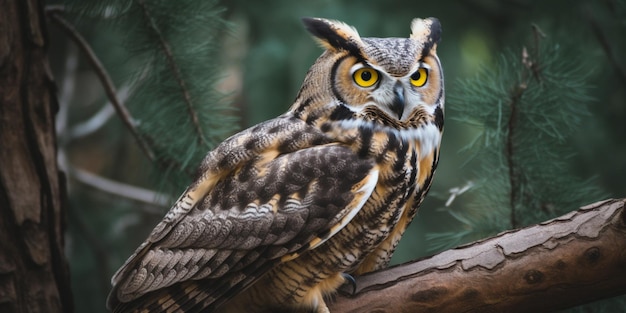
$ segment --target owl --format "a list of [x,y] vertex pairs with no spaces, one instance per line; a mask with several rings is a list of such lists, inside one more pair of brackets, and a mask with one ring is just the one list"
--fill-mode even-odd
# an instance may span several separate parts
[[324,300],[350,277],[386,267],[399,240],[414,216],[430,186],[437,165],[443,126],[444,96],[443,73],[436,51],[441,32],[440,22],[434,18],[412,20],[410,38],[362,38],[355,29],[341,22],[317,18],[304,18],[303,22],[308,30],[325,50],[309,70],[293,105],[281,116],[259,124],[232,136],[221,143],[204,158],[194,180],[148,237],[112,278],[113,288],[108,300],[108,308],[116,312],[330,312]]

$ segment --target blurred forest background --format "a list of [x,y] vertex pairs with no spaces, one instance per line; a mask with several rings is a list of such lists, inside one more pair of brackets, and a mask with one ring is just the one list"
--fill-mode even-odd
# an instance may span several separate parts
[[[247,1],[66,0],[49,2],[52,10],[74,25],[100,59],[132,117],[129,124],[138,132],[136,138],[115,112],[92,65],[63,29],[52,24],[49,29],[52,43],[50,61],[57,80],[61,110],[58,115],[59,159],[68,176],[69,204],[67,246],[77,312],[104,312],[110,277],[143,240],[190,181],[194,168],[210,148],[233,132],[282,114],[292,103],[308,68],[322,52],[302,26],[299,18],[309,16],[338,19],[356,27],[362,37],[407,37],[412,18],[434,16],[442,22],[443,36],[437,51],[444,67],[447,95],[445,128],[439,166],[430,193],[395,254],[394,265],[505,230],[547,220],[599,199],[626,197],[626,23],[626,0],[571,1],[491,0],[414,1],[398,0],[375,1],[287,0]],[[623,298],[576,308],[569,312],[624,312]]]

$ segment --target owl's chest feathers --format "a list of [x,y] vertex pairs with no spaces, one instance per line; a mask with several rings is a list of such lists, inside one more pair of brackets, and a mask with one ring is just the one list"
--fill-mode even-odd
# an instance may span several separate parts
[[375,161],[380,171],[378,185],[393,187],[413,187],[418,181],[423,182],[425,174],[430,174],[430,168],[433,164],[433,160],[438,152],[441,136],[441,132],[435,123],[427,121],[421,121],[414,126],[408,125],[401,127],[386,125],[359,119],[346,119],[337,121],[321,123],[320,128],[332,141],[349,147],[362,158],[367,158]]
[[356,268],[367,255],[380,249],[385,252],[371,259],[368,269],[378,267],[386,264],[398,240],[413,217],[431,176],[436,162],[440,136],[439,129],[433,124],[426,124],[417,128],[398,129],[361,120],[343,120],[321,128],[334,140],[348,146],[362,157],[374,160],[379,171],[378,183],[369,199],[348,225],[328,242],[327,247],[334,249],[346,251],[352,262],[344,263],[344,271],[350,272]]

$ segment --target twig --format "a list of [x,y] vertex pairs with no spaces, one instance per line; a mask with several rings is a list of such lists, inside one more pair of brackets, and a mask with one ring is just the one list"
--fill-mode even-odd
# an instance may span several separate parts
[[514,149],[513,144],[514,138],[514,130],[515,130],[518,112],[518,108],[520,100],[527,86],[523,83],[520,83],[513,92],[510,105],[511,109],[508,122],[508,132],[506,142],[506,158],[509,171],[510,191],[510,203],[511,209],[510,222],[512,228],[517,228],[518,223],[516,215],[516,205],[518,201],[518,193],[519,183],[518,179],[519,175],[514,160]]
[[515,130],[517,123],[521,98],[528,87],[530,78],[528,72],[532,73],[532,76],[538,81],[542,80],[540,74],[541,68],[539,60],[540,43],[540,39],[546,36],[537,25],[532,24],[533,34],[533,45],[532,49],[533,53],[531,56],[525,46],[522,50],[521,63],[528,71],[522,69],[521,81],[516,85],[511,93],[510,104],[511,109],[507,127],[508,131],[506,141],[506,159],[509,172],[510,192],[510,201],[511,211],[510,222],[512,228],[517,228],[519,222],[516,215],[516,204],[519,202],[520,174],[514,159],[514,140]]
[[[68,174],[79,182],[105,192],[132,200],[145,203],[153,206],[157,206],[167,208],[171,203],[171,199],[166,195],[147,189],[130,185],[115,181],[96,175],[84,170],[73,167],[69,162],[64,150],[61,148],[58,152],[58,163],[60,169]],[[152,214],[162,214],[161,210],[146,210],[145,211]]]
[[57,14],[55,10],[48,10],[50,19],[58,25],[64,30],[83,52],[93,67],[95,72],[101,81],[103,85],[106,94],[123,122],[137,141],[140,147],[145,154],[151,161],[155,162],[156,160],[154,153],[146,142],[136,129],[134,121],[130,113],[121,101],[117,97],[115,86],[104,67],[87,42],[70,23]]
[[[525,75],[523,70],[522,75],[522,81],[517,84],[511,93],[510,106],[511,109],[507,125],[506,152],[506,158],[509,175],[510,192],[509,199],[511,211],[510,216],[510,220],[511,228],[517,228],[518,223],[516,213],[516,207],[518,200],[518,193],[519,183],[518,179],[519,175],[514,160],[514,138],[518,112],[519,103],[523,94],[527,87]],[[527,49],[524,47],[522,51],[522,64],[530,69],[531,63]]]
[[48,15],[58,13],[64,13],[65,11],[65,5],[60,4],[57,4],[53,5],[46,5],[45,8],[45,13]]
[[182,76],[182,73],[176,62],[171,48],[167,41],[164,39],[160,31],[149,12],[147,5],[143,0],[136,1],[140,6],[149,26],[159,39],[160,45],[177,82],[180,88],[190,116],[195,130],[198,135],[199,143],[207,145],[208,143],[201,129],[199,119],[193,107],[191,96],[185,81]]
[[88,119],[70,128],[67,135],[70,140],[84,137],[89,135],[95,132],[103,127],[109,119],[110,120],[114,115],[115,113],[114,107],[107,105],[103,105],[101,109]]
[[533,48],[534,52],[532,61],[529,58],[527,66],[533,73],[534,78],[538,81],[541,80],[539,64],[541,64],[537,61],[541,59],[540,52],[540,40],[546,37],[545,33],[539,28],[539,26],[533,23],[531,25],[533,32],[533,42],[534,46]]
[[451,188],[449,191],[450,195],[448,199],[445,204],[445,207],[449,207],[455,199],[457,197],[471,189],[474,185],[473,181],[468,181],[463,185],[464,186]]
[[[81,169],[71,168],[69,172],[73,178],[82,183],[88,185],[97,189],[114,195],[141,202],[161,207],[168,207],[171,201],[168,196],[154,191],[131,185],[115,181],[102,177]],[[162,214],[161,210],[147,210],[150,213]]]
[[[105,125],[108,120],[115,114],[114,107],[107,102],[100,110],[87,120],[72,127],[70,129],[68,132],[68,138],[73,139],[84,137],[93,133]],[[129,91],[129,87],[122,87],[118,93],[118,97],[121,101],[125,101],[128,96]]]

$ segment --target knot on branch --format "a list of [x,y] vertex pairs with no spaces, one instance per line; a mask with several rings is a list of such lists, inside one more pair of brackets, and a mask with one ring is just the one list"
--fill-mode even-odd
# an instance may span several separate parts
[[541,283],[544,279],[545,276],[541,271],[537,270],[528,270],[524,276],[524,280],[529,284],[534,284]]

